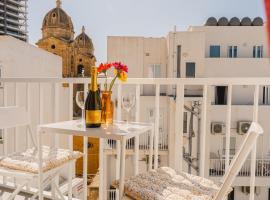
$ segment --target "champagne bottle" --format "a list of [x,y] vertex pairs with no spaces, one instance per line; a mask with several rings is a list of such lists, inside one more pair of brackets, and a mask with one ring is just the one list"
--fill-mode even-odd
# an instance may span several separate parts
[[85,105],[85,112],[86,120],[85,118],[87,128],[93,128],[100,127],[101,125],[101,101],[100,94],[98,89],[97,80],[97,69],[96,67],[92,67],[91,70],[91,81],[90,90],[89,90]]

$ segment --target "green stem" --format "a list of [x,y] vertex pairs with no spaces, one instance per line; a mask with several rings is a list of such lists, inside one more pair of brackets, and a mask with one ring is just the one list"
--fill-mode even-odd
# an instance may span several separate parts
[[107,91],[107,72],[105,72],[105,91]]
[[109,88],[109,91],[111,91],[114,84],[116,80],[118,75],[116,75],[112,81]]

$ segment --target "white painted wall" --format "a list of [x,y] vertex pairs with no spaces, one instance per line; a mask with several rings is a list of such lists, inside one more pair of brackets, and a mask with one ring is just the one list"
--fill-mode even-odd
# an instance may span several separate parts
[[[62,60],[60,57],[34,46],[9,36],[0,36],[0,60],[2,71],[2,78],[58,78],[62,77]],[[36,83],[29,84],[31,110],[28,111],[31,113],[31,120],[34,125],[34,130],[36,130],[36,126],[41,123],[46,123],[54,121],[54,95],[53,84],[44,83],[40,85]],[[15,90],[15,83],[5,83],[5,87],[7,95],[7,101],[4,105],[4,96],[3,89],[0,88],[0,106],[14,106],[14,105],[27,107],[26,83],[17,83],[17,90]],[[63,88],[61,84],[59,87],[59,120],[67,120],[68,118],[68,98],[69,88]],[[16,140],[18,150],[25,148],[26,142],[25,131],[22,129],[18,129]],[[15,144],[10,142],[9,149],[10,154],[15,150]],[[14,130],[9,130],[11,142],[15,137]],[[47,136],[43,138],[45,144],[50,142],[50,137]],[[66,140],[61,140],[62,146],[66,146]],[[2,153],[2,147],[0,152]]]

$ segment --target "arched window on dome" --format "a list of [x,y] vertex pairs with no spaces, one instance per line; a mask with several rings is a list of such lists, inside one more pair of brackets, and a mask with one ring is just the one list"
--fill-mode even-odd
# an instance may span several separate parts
[[84,77],[85,75],[85,70],[84,66],[80,64],[80,65],[77,66],[77,76],[80,77]]
[[53,24],[57,23],[56,22],[56,20],[57,16],[55,12],[54,14],[53,12],[52,17],[51,19]]

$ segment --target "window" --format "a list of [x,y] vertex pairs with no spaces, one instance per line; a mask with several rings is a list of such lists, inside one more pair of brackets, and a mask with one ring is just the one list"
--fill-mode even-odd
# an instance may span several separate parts
[[187,62],[186,65],[186,77],[189,78],[195,78],[195,63],[193,62]]
[[253,58],[262,58],[263,56],[263,46],[262,45],[258,46],[257,45],[253,46]]
[[51,49],[55,49],[57,47],[54,45],[55,44],[51,45]]
[[177,76],[175,77],[180,78],[181,76],[181,72],[180,74],[181,70],[181,45],[178,45],[177,48],[177,75],[176,73]]
[[[236,141],[236,137],[230,137],[230,155],[235,155]],[[227,154],[226,153],[226,137],[223,137],[223,155]]]
[[84,75],[84,66],[82,65],[78,65],[77,68],[77,76],[80,77],[84,77],[85,73]]
[[4,133],[3,129],[0,129],[0,144],[3,144],[4,139],[3,135]]
[[229,46],[228,49],[228,57],[231,58],[236,58],[237,56],[237,46]]
[[270,87],[266,86],[264,86],[263,89],[263,105],[269,105],[270,103]]
[[215,104],[218,105],[226,105],[227,103],[227,87],[225,86],[216,86],[215,93]]
[[160,78],[161,76],[161,65],[159,64],[152,64],[151,66],[150,64],[148,76],[150,78]]
[[211,45],[210,48],[210,57],[220,57],[220,46],[218,45]]

